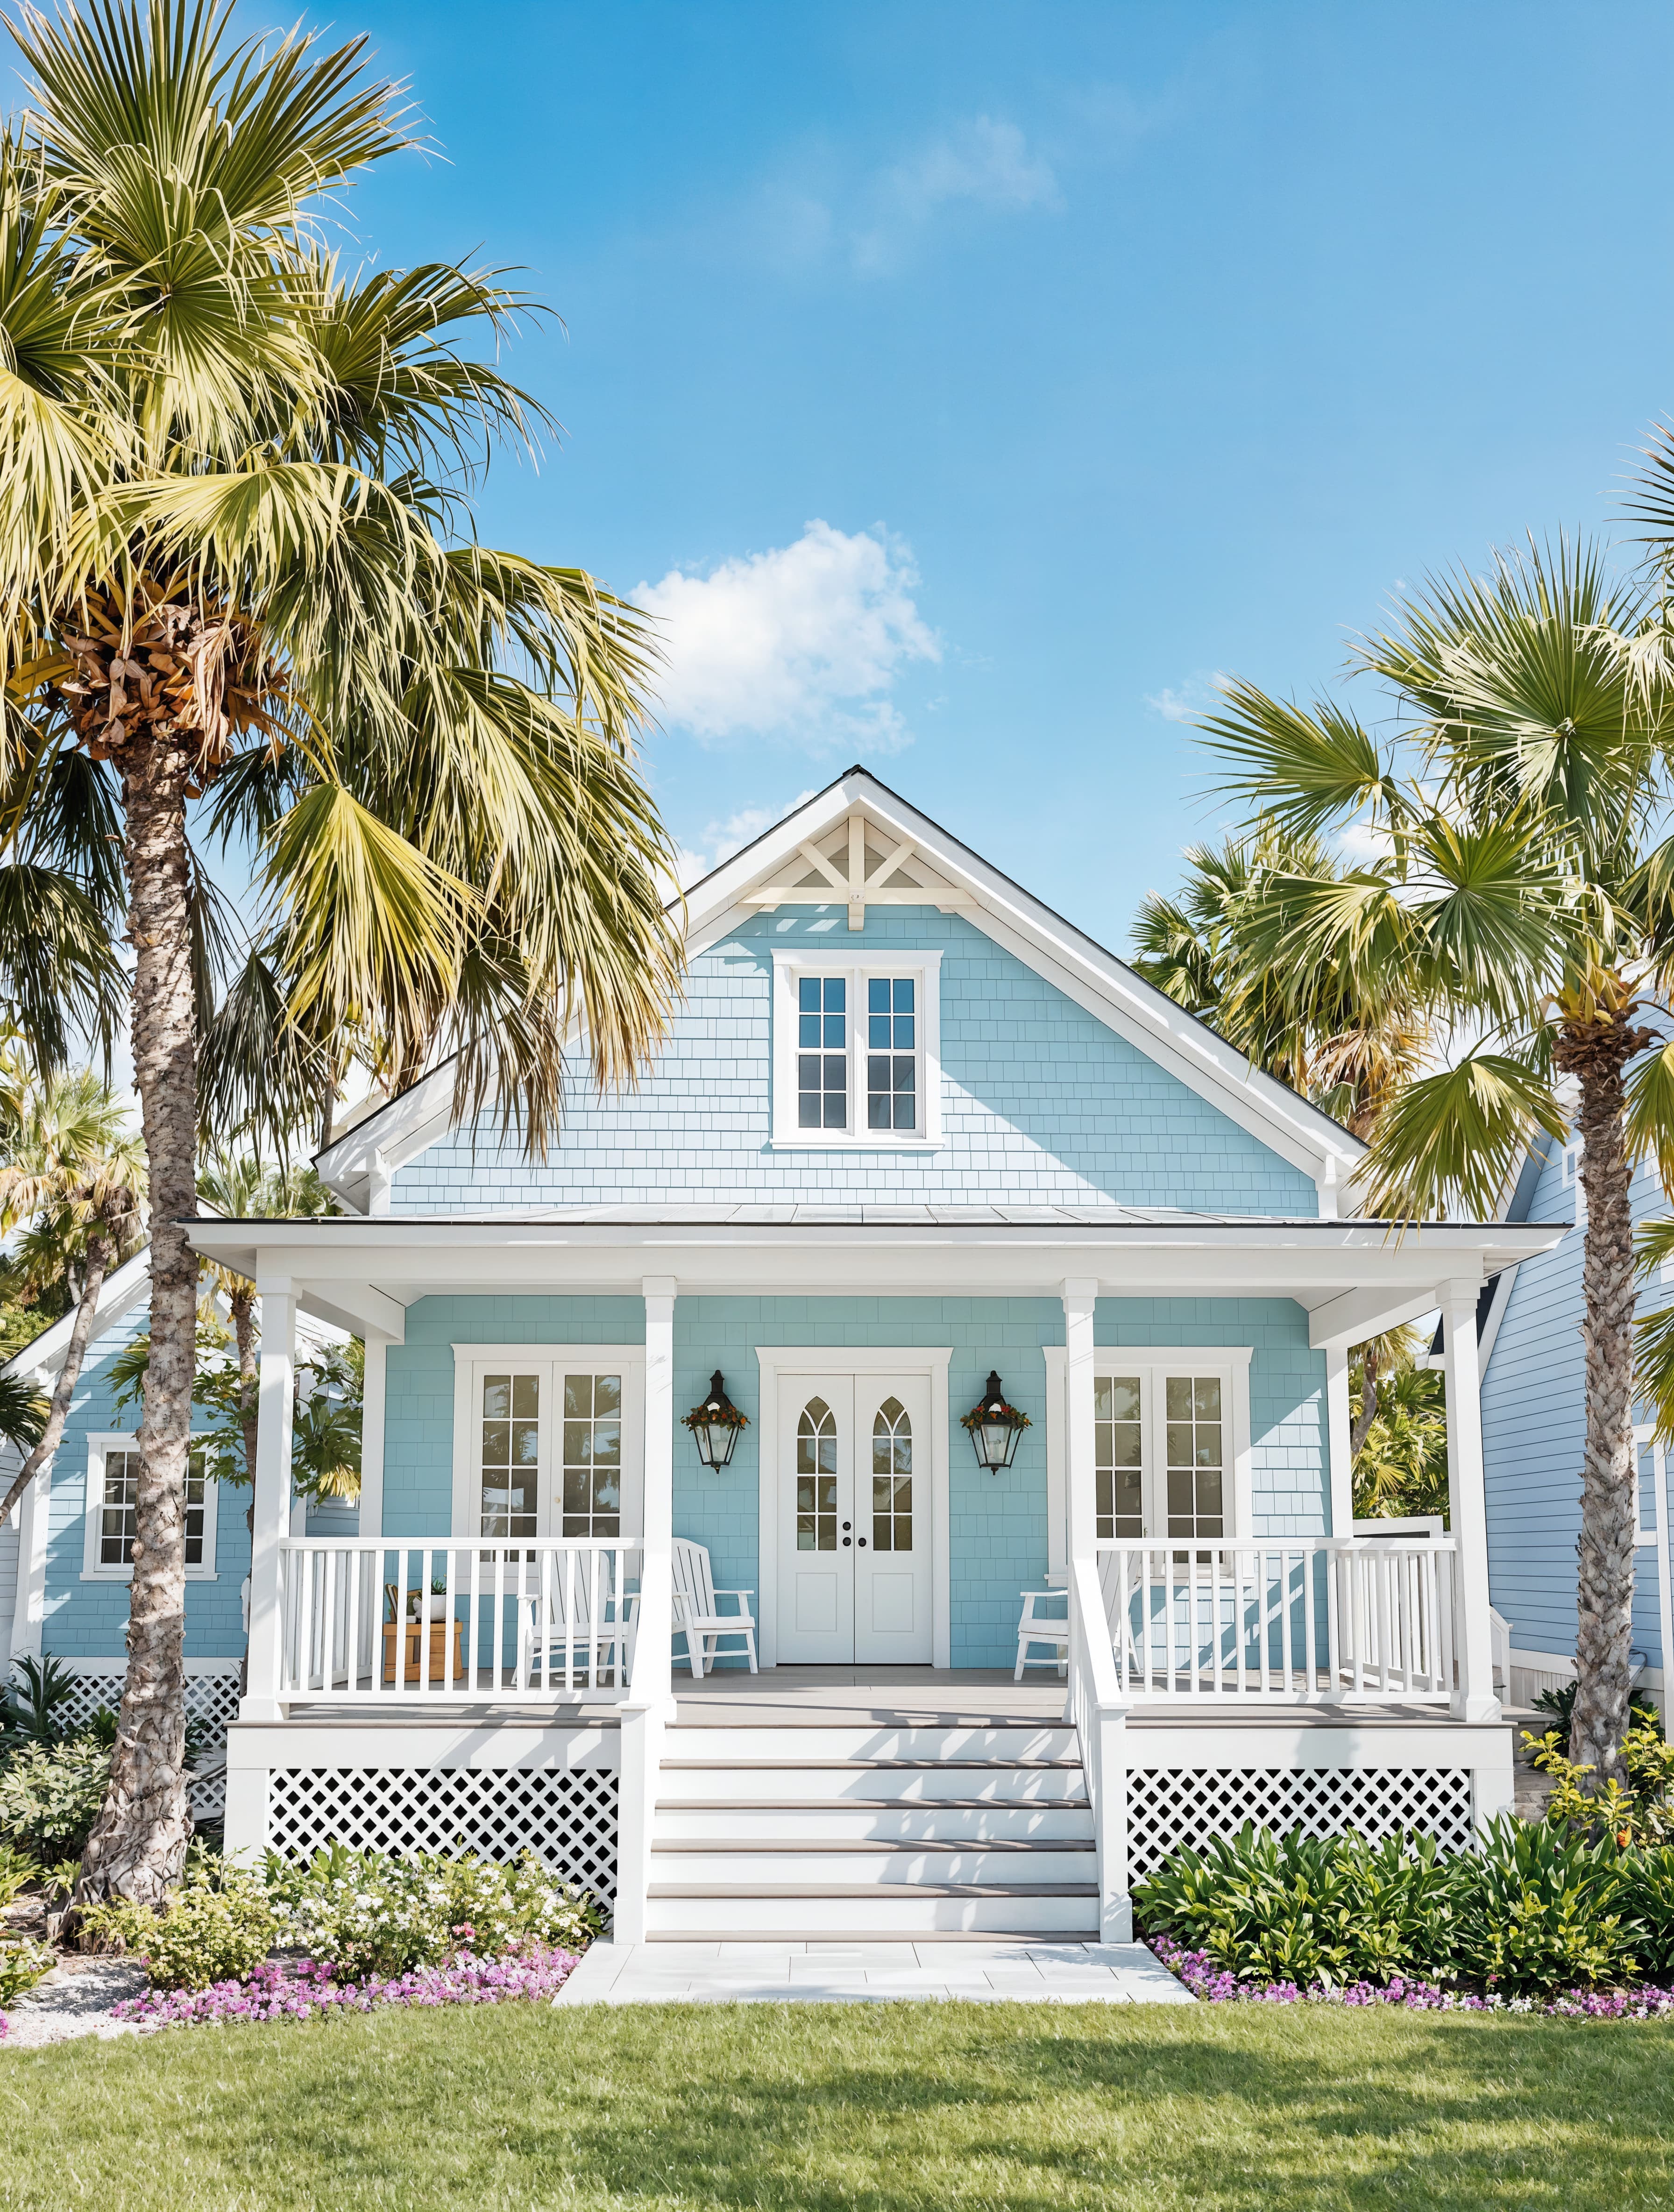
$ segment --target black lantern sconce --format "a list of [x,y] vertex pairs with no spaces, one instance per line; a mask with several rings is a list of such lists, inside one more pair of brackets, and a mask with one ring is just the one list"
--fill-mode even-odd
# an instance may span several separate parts
[[1020,1433],[1032,1425],[1029,1416],[1007,1402],[997,1370],[990,1370],[980,1403],[961,1419],[961,1424],[971,1436],[978,1463],[992,1474],[1012,1466]]
[[712,1375],[709,1390],[705,1401],[682,1417],[683,1423],[693,1434],[701,1463],[712,1469],[724,1468],[731,1462],[740,1432],[749,1425],[748,1417],[734,1406],[725,1392],[723,1374],[718,1368]]

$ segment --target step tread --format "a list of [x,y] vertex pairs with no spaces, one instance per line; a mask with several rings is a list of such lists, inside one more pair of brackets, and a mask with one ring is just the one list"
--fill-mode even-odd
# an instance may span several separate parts
[[1098,1847],[1093,1838],[922,1838],[825,1840],[794,1838],[762,1840],[720,1838],[653,1841],[653,1853],[770,1853],[783,1856],[855,1853],[957,1852],[1026,1852],[1093,1851]]
[[1085,1797],[1040,1799],[949,1798],[921,1799],[837,1797],[811,1799],[673,1799],[659,1796],[657,1812],[825,1812],[849,1810],[865,1812],[933,1811],[936,1813],[967,1811],[1091,1812],[1090,1801]]
[[738,1898],[787,1899],[949,1899],[1097,1898],[1097,1883],[947,1883],[928,1882],[904,1884],[709,1884],[653,1883],[646,1893],[652,1899]]
[[1051,1759],[886,1759],[883,1758],[835,1759],[790,1756],[771,1759],[695,1759],[664,1757],[660,1762],[660,1771],[770,1771],[778,1770],[928,1771],[1080,1771],[1083,1763],[1080,1757]]
[[735,1942],[775,1946],[785,1942],[806,1944],[811,1959],[819,1953],[877,1943],[1015,1943],[1022,1954],[1029,1950],[1098,1942],[1096,1922],[1089,1922],[1089,1933],[1075,1930],[928,1929],[892,1929],[819,1933],[788,1939],[757,1929],[703,1930],[698,1936],[679,1930],[648,1930],[644,1941],[653,1943]]

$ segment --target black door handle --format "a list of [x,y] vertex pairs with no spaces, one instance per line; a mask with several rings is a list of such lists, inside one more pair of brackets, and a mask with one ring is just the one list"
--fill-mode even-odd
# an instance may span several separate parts
[[867,1540],[861,1536],[858,1540],[861,1548],[866,1548]]
[[844,1521],[841,1525],[843,1531],[847,1532],[851,1528],[852,1523],[849,1521]]
[[851,1539],[846,1535],[843,1540],[843,1547],[847,1548],[850,1547]]

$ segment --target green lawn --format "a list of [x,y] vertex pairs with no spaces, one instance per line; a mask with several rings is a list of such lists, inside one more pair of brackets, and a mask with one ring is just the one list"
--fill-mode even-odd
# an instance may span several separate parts
[[648,2008],[577,2013],[527,2007],[385,2014],[328,2023],[177,2031],[140,2043],[77,2043],[39,2054],[0,2051],[0,2203],[9,2206],[597,2207],[896,2208],[994,2206],[1066,2212],[1075,2207],[1599,2207],[1674,2205],[1674,2030],[1659,2023],[1600,2026],[1335,2010],[898,2004],[834,2007]]

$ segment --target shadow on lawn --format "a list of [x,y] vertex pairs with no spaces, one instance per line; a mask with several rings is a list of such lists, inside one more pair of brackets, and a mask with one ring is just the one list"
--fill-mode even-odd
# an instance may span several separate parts
[[[951,2021],[934,2075],[904,2051],[868,2063],[852,2049],[831,2048],[822,2066],[744,2063],[725,2078],[704,2079],[702,2031],[694,2036],[680,2096],[624,2132],[622,2112],[569,2108],[563,2157],[569,2180],[618,2203],[687,2192],[699,2203],[819,2212],[921,2212],[930,2205],[1003,2203],[1008,2212],[1058,2212],[1141,2186],[1144,2202],[1271,2209],[1276,2204],[1604,2208],[1670,2200],[1674,2114],[1664,2092],[1674,2043],[1662,2027],[1605,2028],[1533,2021],[1413,2020],[1399,2045],[1379,2036],[1370,2049],[1303,2032],[1294,2047],[1257,2048],[1178,2023],[1166,2038],[1080,2015],[1054,2034],[988,2032]],[[558,2144],[536,2123],[518,2148],[548,2172]]]

